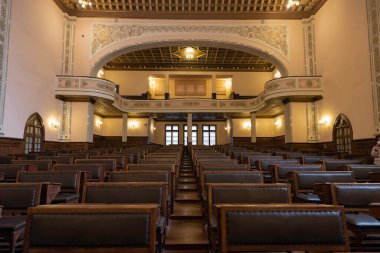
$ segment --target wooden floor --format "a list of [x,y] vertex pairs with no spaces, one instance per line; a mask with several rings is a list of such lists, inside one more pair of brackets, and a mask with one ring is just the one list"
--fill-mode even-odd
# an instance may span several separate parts
[[174,210],[167,228],[165,247],[165,253],[209,253],[209,245],[208,238],[202,218],[202,211],[200,195],[197,186],[195,173],[193,169],[192,162],[185,149],[182,159],[180,170],[178,187],[175,200]]

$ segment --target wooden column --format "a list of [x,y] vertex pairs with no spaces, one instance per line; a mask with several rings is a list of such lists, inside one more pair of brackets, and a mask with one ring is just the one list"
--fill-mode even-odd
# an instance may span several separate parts
[[256,113],[253,113],[252,111],[251,116],[251,143],[256,143],[257,134],[256,131]]
[[127,142],[128,128],[128,115],[127,113],[123,113],[123,117],[122,132],[122,142],[125,143]]
[[188,146],[191,146],[192,144],[192,113],[188,113],[187,116],[187,142]]

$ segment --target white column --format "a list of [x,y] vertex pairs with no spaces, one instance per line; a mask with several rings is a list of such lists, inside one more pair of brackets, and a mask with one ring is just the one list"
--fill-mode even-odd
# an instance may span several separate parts
[[[192,113],[188,113],[187,116],[187,142],[188,146],[191,146],[192,144]],[[185,139],[184,141],[186,141]]]
[[87,122],[87,142],[93,142],[93,138],[94,118],[94,105],[95,101],[90,101],[88,104]]
[[148,122],[148,144],[152,143],[154,131],[154,120],[152,116],[150,116]]
[[251,116],[251,143],[256,143],[256,139],[257,135],[256,130],[256,113],[253,113],[252,111]]
[[123,117],[122,132],[122,142],[125,143],[127,142],[128,128],[128,115],[127,113],[123,113]]
[[233,122],[231,118],[228,118],[226,122],[227,128],[227,140],[229,144],[233,145]]

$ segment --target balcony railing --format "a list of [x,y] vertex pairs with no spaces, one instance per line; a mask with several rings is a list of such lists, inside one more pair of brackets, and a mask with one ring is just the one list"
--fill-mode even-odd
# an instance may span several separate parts
[[56,95],[66,97],[90,97],[95,99],[106,99],[122,112],[217,112],[254,112],[260,110],[268,104],[281,102],[285,99],[298,98],[313,98],[322,96],[322,77],[301,76],[299,77],[288,77],[276,79],[267,82],[262,93],[253,99],[231,100],[203,99],[195,99],[191,98],[183,99],[153,100],[137,100],[125,99],[116,93],[116,85],[110,81],[103,79],[87,77],[63,76],[57,76]]

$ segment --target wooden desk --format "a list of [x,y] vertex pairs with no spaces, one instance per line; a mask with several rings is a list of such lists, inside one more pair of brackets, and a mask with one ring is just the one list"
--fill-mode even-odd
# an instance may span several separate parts
[[318,195],[321,200],[322,203],[325,204],[332,204],[332,200],[331,185],[330,183],[318,183],[313,186],[314,193],[315,193]]
[[380,203],[373,203],[369,205],[369,215],[375,217],[376,219],[380,219]]
[[41,193],[40,204],[51,204],[52,200],[56,197],[61,190],[62,183],[46,182],[42,182],[41,185]]

